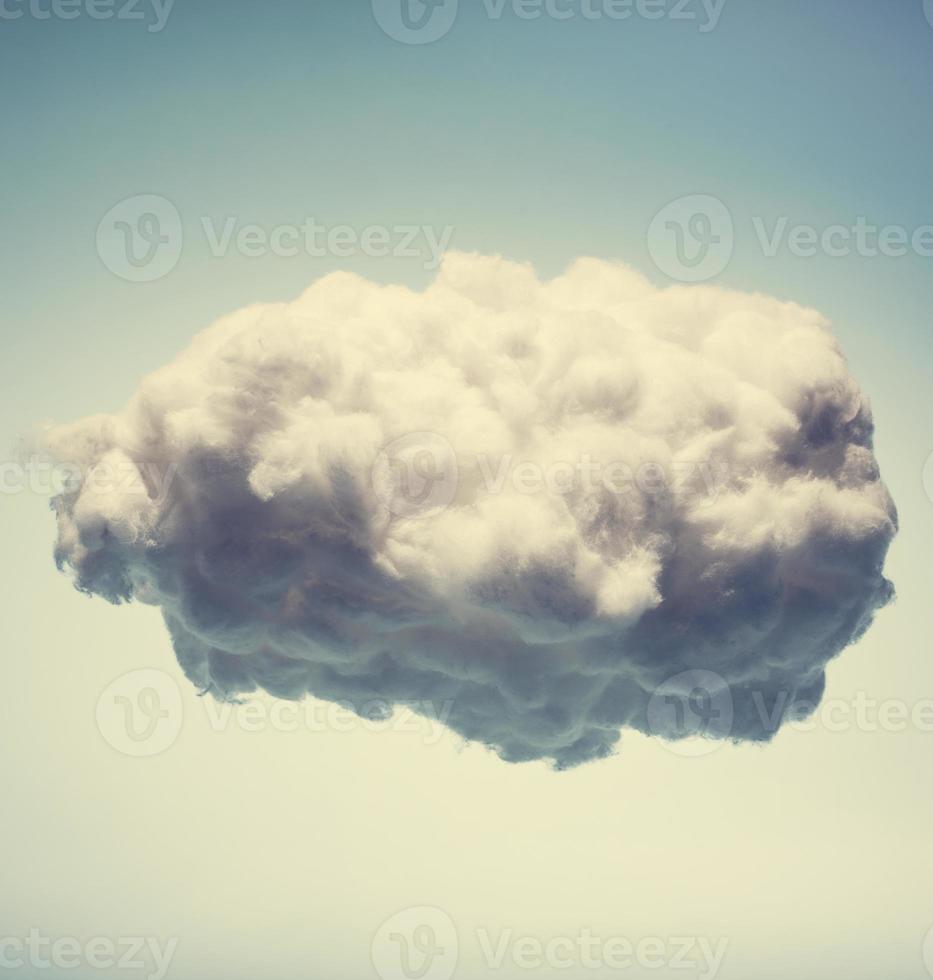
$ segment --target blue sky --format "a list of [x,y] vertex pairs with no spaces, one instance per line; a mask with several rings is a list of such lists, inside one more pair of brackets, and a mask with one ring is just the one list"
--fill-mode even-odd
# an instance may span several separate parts
[[[662,285],[670,281],[653,262],[646,231],[659,210],[684,195],[715,195],[734,219],[735,253],[713,283],[811,304],[828,316],[877,417],[877,454],[903,523],[888,565],[900,599],[830,673],[830,692],[914,701],[933,696],[927,568],[933,509],[922,475],[930,453],[932,257],[764,255],[752,221],[798,225],[933,226],[933,27],[920,0],[727,0],[713,31],[689,21],[650,20],[490,18],[480,0],[462,0],[454,27],[434,44],[406,45],[386,35],[363,0],[177,0],[160,32],[137,20],[41,19],[26,13],[0,22],[3,190],[0,265],[4,272],[3,442],[8,454],[35,423],[118,409],[140,381],[218,315],[258,300],[290,299],[323,273],[345,267],[377,280],[421,286],[432,278],[421,257],[211,255],[201,221],[299,225],[310,216],[327,225],[453,228],[452,246],[529,261],[547,277],[581,254],[624,260]],[[15,703],[0,721],[3,744],[14,747],[0,832],[12,847],[0,915],[11,936],[39,927],[54,935],[176,935],[178,976],[231,977],[305,969],[314,975],[362,977],[374,928],[407,905],[443,906],[459,921],[556,935],[584,924],[637,936],[700,930],[732,940],[721,976],[756,980],[780,976],[925,978],[922,941],[933,920],[928,831],[933,804],[927,776],[933,733],[787,733],[770,750],[724,749],[708,760],[679,759],[639,738],[604,767],[569,775],[559,789],[546,771],[505,772],[492,756],[359,733],[315,740],[186,730],[172,752],[150,761],[116,755],[94,728],[95,698],[123,669],[172,665],[168,642],[152,610],[110,609],[75,594],[50,561],[54,524],[39,494],[3,498],[8,612],[0,629]],[[137,193],[164,196],[181,214],[185,242],[175,269],[153,283],[127,282],[108,270],[94,245],[98,223],[115,204]]]

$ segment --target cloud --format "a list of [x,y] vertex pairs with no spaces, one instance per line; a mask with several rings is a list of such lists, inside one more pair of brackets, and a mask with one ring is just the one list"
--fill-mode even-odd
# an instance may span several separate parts
[[54,502],[58,525],[57,561],[72,570],[78,588],[114,602],[136,600],[161,606],[181,668],[196,686],[224,700],[262,688],[283,699],[312,695],[365,709],[371,702],[449,704],[449,728],[513,761],[546,759],[563,768],[610,754],[624,727],[674,739],[692,735],[766,741],[800,702],[819,702],[827,663],[860,636],[893,593],[882,569],[897,517],[873,457],[871,413],[821,315],[792,303],[704,286],[659,289],[625,266],[584,258],[555,280],[542,284],[529,266],[477,255],[453,254],[425,292],[379,286],[343,272],[318,280],[296,302],[253,305],[214,323],[172,363],[147,377],[125,410],[49,430],[49,449],[81,474]]

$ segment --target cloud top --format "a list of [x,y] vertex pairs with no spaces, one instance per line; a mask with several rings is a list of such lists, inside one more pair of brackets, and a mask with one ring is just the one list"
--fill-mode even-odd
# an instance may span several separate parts
[[800,701],[819,702],[826,663],[859,637],[893,592],[882,570],[897,518],[873,457],[871,413],[821,315],[792,303],[704,286],[658,289],[626,266],[584,258],[551,282],[541,282],[527,264],[454,253],[425,292],[377,285],[343,272],[318,280],[295,302],[251,305],[205,329],[175,361],[148,377],[123,412],[51,429],[48,446],[81,474],[54,502],[58,523],[57,560],[72,570],[78,588],[116,602],[137,600],[161,607],[181,667],[194,684],[222,699],[261,689],[287,699],[309,695],[350,704],[444,702],[448,726],[511,761],[546,759],[563,768],[609,754],[625,727],[673,739],[691,735],[766,741]]

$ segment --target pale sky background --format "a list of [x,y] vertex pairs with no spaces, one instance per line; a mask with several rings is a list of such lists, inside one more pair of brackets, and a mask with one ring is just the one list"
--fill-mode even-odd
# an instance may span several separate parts
[[[903,523],[887,567],[900,595],[863,641],[830,667],[829,698],[933,699],[929,560],[933,512],[921,475],[930,452],[932,257],[765,257],[752,231],[752,217],[812,224],[933,225],[933,31],[920,0],[727,0],[717,29],[703,34],[689,21],[487,18],[481,3],[465,0],[453,30],[431,46],[402,45],[382,32],[364,0],[179,0],[161,33],[135,21],[0,19],[2,133],[3,444],[7,459],[32,424],[120,408],[145,373],[161,365],[214,317],[256,300],[288,299],[335,267],[417,287],[431,279],[420,258],[211,256],[199,220],[236,215],[242,223],[453,226],[455,247],[525,259],[550,276],[580,254],[622,259],[664,284],[647,250],[646,228],[668,201],[695,192],[720,197],[736,219],[736,256],[715,283],[809,303],[828,315],[876,412],[876,451]],[[183,681],[156,610],[110,606],[78,595],[51,562],[54,523],[41,494],[24,493],[0,499],[4,537],[3,594],[5,804],[0,810],[0,936],[178,938],[170,978],[375,977],[369,945],[381,922],[407,906],[439,906],[458,924],[462,979],[550,974],[484,965],[475,930],[539,936],[728,937],[721,978],[927,978],[920,948],[933,922],[932,731],[784,731],[769,748],[725,746],[701,758],[681,757],[659,742],[625,733],[618,757],[559,775],[542,765],[508,766],[484,750],[404,732],[212,731],[204,705],[182,681],[185,721],[177,741],[156,758],[129,758],[107,743],[94,720],[99,696],[125,671],[154,666]],[[96,226],[112,205],[138,192],[164,195],[181,211],[187,239],[177,268],[155,283],[128,283],[106,269],[95,249]],[[697,971],[632,969],[626,976],[691,977]]]

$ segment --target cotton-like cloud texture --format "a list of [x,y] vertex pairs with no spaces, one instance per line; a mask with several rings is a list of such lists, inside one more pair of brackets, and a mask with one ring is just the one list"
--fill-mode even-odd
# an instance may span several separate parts
[[674,739],[697,733],[723,738],[765,741],[799,702],[819,702],[826,663],[859,637],[893,593],[882,567],[897,518],[873,457],[871,413],[822,317],[795,304],[708,287],[656,288],[625,266],[587,259],[545,284],[526,265],[461,253],[447,258],[434,284],[421,293],[335,273],[315,283],[294,303],[260,304],[229,315],[199,335],[175,361],[147,378],[124,412],[50,430],[49,447],[82,474],[56,501],[58,562],[72,568],[78,588],[118,603],[134,599],[161,606],[179,662],[192,683],[222,699],[262,688],[283,699],[312,695],[370,710],[373,701],[444,704],[450,728],[513,761],[549,759],[562,768],[607,755],[625,726]]

